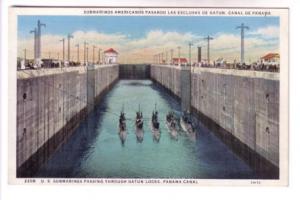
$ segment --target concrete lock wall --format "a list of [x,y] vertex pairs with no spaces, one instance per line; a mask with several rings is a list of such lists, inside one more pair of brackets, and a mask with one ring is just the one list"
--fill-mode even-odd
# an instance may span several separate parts
[[95,85],[94,83],[95,89],[95,95],[94,97],[97,104],[100,101],[103,94],[105,92],[109,90],[113,84],[114,83],[119,79],[119,65],[103,66],[100,65],[95,67]]
[[87,74],[87,69],[84,67],[75,67],[55,69],[27,70],[17,72],[17,145],[17,176],[22,177],[31,176],[40,165],[45,162],[54,150],[69,136],[82,120],[86,117],[87,113],[88,87],[87,82],[91,79],[92,84],[94,98],[99,97],[103,92],[107,88],[118,79],[118,65],[112,66],[95,66],[93,76]]
[[159,83],[164,87],[169,90],[173,93],[178,97],[182,96],[181,95],[181,86],[180,82],[181,74],[181,68],[177,66],[173,66],[155,65],[151,65],[150,71],[150,75],[153,80]]
[[182,111],[187,111],[189,114],[191,111],[191,78],[190,67],[185,67],[181,69],[180,76],[180,81],[181,89],[180,87],[181,93],[181,97],[180,95],[181,103],[181,107]]
[[[279,167],[279,73],[247,71],[209,68],[193,68],[191,75],[191,105],[194,110],[212,120],[222,128],[234,136],[234,141],[236,139],[246,145],[250,150],[243,152],[249,160],[253,159],[248,151],[252,151],[261,156],[277,168]],[[177,96],[181,98],[179,89],[181,85],[179,75],[181,69],[176,66],[167,66],[151,65],[151,78],[158,82],[168,89]],[[260,161],[248,161],[253,163],[255,168],[261,168]],[[172,76],[175,70],[176,76]],[[241,149],[237,151],[245,151]]]
[[119,65],[119,78],[122,79],[149,79],[150,77],[150,65],[146,64],[123,64]]

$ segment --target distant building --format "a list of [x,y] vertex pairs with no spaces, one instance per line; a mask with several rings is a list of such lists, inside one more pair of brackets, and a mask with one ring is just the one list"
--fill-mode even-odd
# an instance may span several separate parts
[[280,61],[280,55],[277,53],[269,53],[265,55],[266,56],[261,57],[261,63],[265,65],[279,65]]
[[179,63],[179,58],[173,58],[172,60],[172,64],[177,65],[180,63],[182,65],[186,65],[188,62],[186,58],[180,58],[180,62]]
[[107,49],[109,50],[104,51],[104,57],[105,61],[103,61],[107,64],[110,64],[117,63],[118,52],[112,48]]

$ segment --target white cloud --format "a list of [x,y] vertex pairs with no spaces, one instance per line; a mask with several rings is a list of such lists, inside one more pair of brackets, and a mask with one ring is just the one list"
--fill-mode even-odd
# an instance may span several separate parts
[[119,33],[109,34],[101,33],[94,31],[85,32],[81,31],[77,31],[72,34],[74,37],[74,42],[78,43],[82,43],[84,41],[88,42],[88,43],[101,45],[102,44],[110,44],[121,43],[125,41],[126,41],[127,37],[126,35]]
[[130,47],[140,48],[149,47],[157,47],[166,46],[164,47],[173,46],[178,46],[186,44],[190,41],[196,39],[196,36],[190,33],[167,32],[164,32],[160,30],[154,30],[156,31],[151,31],[143,38],[137,39],[129,42],[128,45]]
[[251,35],[258,35],[262,37],[269,38],[278,38],[279,36],[279,27],[277,26],[269,26],[265,27],[259,28],[256,30],[248,33]]

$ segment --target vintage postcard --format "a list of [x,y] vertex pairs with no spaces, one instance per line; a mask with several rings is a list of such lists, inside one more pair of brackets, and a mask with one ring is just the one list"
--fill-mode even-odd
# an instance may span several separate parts
[[196,185],[269,185],[286,186],[288,182],[288,49],[289,10],[285,8],[215,8],[117,7],[10,7],[9,12],[9,90],[9,184],[81,184]]

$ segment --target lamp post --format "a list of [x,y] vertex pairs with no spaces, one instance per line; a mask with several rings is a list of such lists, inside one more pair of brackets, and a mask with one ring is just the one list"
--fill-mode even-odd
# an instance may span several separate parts
[[161,63],[161,53],[158,53],[158,61],[160,65]]
[[65,38],[64,38],[60,40],[62,42],[63,46],[63,59],[62,57],[63,61],[63,66],[65,62]]
[[160,59],[161,61],[161,57],[159,53],[158,55],[158,64],[162,63],[161,62]]
[[102,49],[100,47],[98,50],[98,63],[101,64],[101,53]]
[[96,47],[97,46],[93,45],[93,64],[95,64],[95,51]]
[[70,62],[70,39],[73,38],[73,35],[69,34],[67,35],[68,43],[68,58],[67,56],[68,62]]
[[48,52],[48,59],[49,59],[48,63],[48,67],[51,67],[51,60],[50,62],[51,56],[51,52]]
[[84,65],[86,65],[87,59],[87,55],[86,57],[87,53],[86,52],[88,43],[85,41],[84,42]]
[[193,45],[190,41],[188,45],[189,45],[189,66],[192,66],[191,55],[191,46]]
[[173,62],[173,51],[175,50],[171,49],[170,52],[170,64],[174,63]]
[[168,62],[168,51],[165,52],[166,55],[165,64],[169,63]]
[[34,49],[33,47],[34,51],[34,60],[38,59],[37,58],[37,29],[36,28],[33,30],[29,32],[34,34]]
[[210,64],[210,51],[209,53],[210,47],[210,40],[214,39],[208,35],[209,36],[203,39],[207,40],[207,55],[208,67]]
[[36,55],[39,60],[41,57],[41,27],[46,27],[46,24],[41,23],[39,19],[37,25],[37,55]]
[[181,47],[180,46],[176,47],[178,48],[178,66],[182,65],[181,64],[181,57],[180,59],[181,54],[180,56],[180,51]]
[[105,55],[103,51],[102,54],[102,63],[105,64]]
[[24,64],[26,68],[26,57],[27,49],[25,47],[24,52]]
[[79,65],[79,44],[74,45],[77,47],[77,62]]
[[90,48],[86,47],[86,58],[87,60],[86,61],[88,66],[89,59],[88,61],[89,57],[88,55],[89,51],[88,53],[89,49]]
[[250,27],[246,26],[242,23],[241,25],[236,27],[236,29],[241,29],[241,64],[245,63],[244,62],[244,32],[245,28],[247,31],[249,28]]

